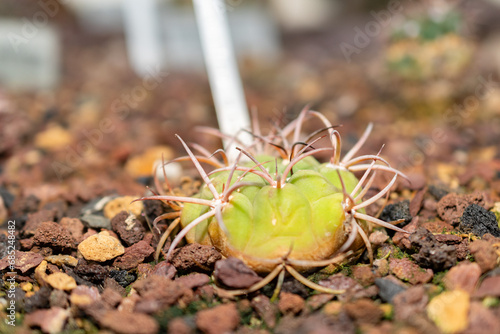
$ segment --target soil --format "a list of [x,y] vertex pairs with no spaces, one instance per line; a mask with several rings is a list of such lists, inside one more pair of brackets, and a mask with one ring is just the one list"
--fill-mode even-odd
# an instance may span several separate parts
[[[127,68],[122,37],[113,35],[98,45],[90,42],[85,48],[70,44],[64,58],[64,77],[61,86],[52,93],[8,93],[0,90],[0,182],[0,222],[4,221],[0,236],[0,317],[9,320],[9,305],[15,305],[14,327],[2,321],[0,332],[11,333],[273,333],[500,333],[500,147],[500,103],[493,94],[471,111],[452,111],[453,121],[444,113],[474,94],[477,75],[486,75],[483,69],[472,64],[455,80],[443,80],[446,95],[438,96],[426,88],[427,82],[407,82],[382,71],[376,75],[366,70],[382,64],[378,59],[348,64],[311,51],[306,45],[288,39],[284,59],[278,69],[251,63],[243,64],[242,73],[249,105],[258,107],[261,125],[265,130],[294,118],[307,103],[338,125],[346,149],[353,145],[369,122],[374,122],[374,131],[360,154],[376,153],[385,142],[382,155],[410,178],[411,183],[401,180],[394,186],[387,205],[380,201],[366,209],[386,221],[403,220],[400,226],[410,234],[376,228],[369,237],[376,257],[371,265],[366,252],[353,262],[311,273],[309,278],[322,286],[345,291],[335,296],[314,291],[286,276],[279,295],[275,295],[276,280],[256,292],[235,298],[220,289],[244,289],[262,279],[238,259],[225,259],[214,247],[192,244],[180,246],[169,262],[154,259],[159,233],[173,221],[169,217],[152,226],[153,219],[172,210],[158,201],[145,201],[141,207],[130,207],[129,202],[155,190],[150,155],[171,159],[185,154],[174,134],[180,134],[185,141],[202,143],[211,153],[221,146],[220,140],[196,131],[195,126],[217,126],[206,76],[170,72],[159,85],[128,107],[122,100],[143,83]],[[201,185],[189,162],[171,183],[180,193],[191,194]],[[381,190],[388,181],[380,174],[369,191]],[[355,112],[345,104],[354,99],[356,103]],[[122,102],[121,114],[112,105]]]

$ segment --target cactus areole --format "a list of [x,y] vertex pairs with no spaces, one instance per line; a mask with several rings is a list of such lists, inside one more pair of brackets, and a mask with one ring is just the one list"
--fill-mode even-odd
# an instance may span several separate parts
[[[215,246],[225,257],[233,256],[239,258],[255,271],[275,277],[278,273],[286,270],[312,288],[319,287],[302,276],[298,272],[344,261],[347,253],[355,253],[367,247],[369,258],[373,257],[368,237],[372,223],[400,231],[404,231],[391,224],[366,214],[364,208],[387,195],[400,173],[378,154],[354,157],[367,138],[371,130],[371,124],[355,146],[340,160],[341,137],[339,133],[322,114],[304,109],[295,121],[264,136],[256,126],[253,130],[255,141],[249,148],[238,147],[240,154],[235,162],[230,162],[222,150],[212,155],[200,147],[195,148],[202,153],[197,155],[179,138],[189,155],[173,161],[191,160],[204,182],[198,193],[190,197],[177,196],[172,193],[142,198],[163,200],[178,211],[161,215],[157,220],[176,217],[164,236],[159,248],[178,223],[181,227],[167,253],[167,260],[183,237],[189,242]],[[378,173],[393,173],[393,178],[377,193],[366,199],[367,192]],[[325,126],[304,139],[300,135],[303,123],[309,118],[318,118]],[[325,163],[321,163],[315,158],[320,154],[332,157]],[[210,173],[204,170],[200,163],[207,163],[215,167]],[[321,141],[328,141],[326,147],[318,147]],[[216,155],[221,155],[223,162],[216,159]]]

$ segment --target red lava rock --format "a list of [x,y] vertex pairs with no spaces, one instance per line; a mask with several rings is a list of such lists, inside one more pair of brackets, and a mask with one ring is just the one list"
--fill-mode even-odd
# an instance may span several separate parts
[[426,187],[417,192],[411,201],[409,207],[411,217],[415,217],[418,213],[422,207],[424,196],[427,191]]
[[111,219],[111,224],[112,228],[127,245],[132,245],[142,240],[144,236],[146,231],[144,227],[141,222],[137,220],[136,216],[134,214],[130,214],[126,211],[122,211],[117,214]]
[[33,248],[34,244],[33,237],[27,239],[23,239],[19,241],[20,243],[21,249],[27,250],[31,250]]
[[40,327],[43,332],[48,333],[56,333],[61,332],[67,319],[69,315],[69,311],[58,307],[54,307],[46,310],[38,310],[25,315],[24,321],[25,325],[29,327]]
[[35,245],[41,246],[45,246],[53,248],[59,248],[63,250],[74,249],[76,245],[75,246],[75,241],[70,233],[64,228],[58,224],[53,222],[44,222],[40,224],[35,232],[33,240]]
[[108,277],[109,272],[110,272],[108,267],[97,263],[87,263],[82,257],[78,262],[78,263],[74,270],[75,274],[88,281],[96,283],[100,283],[101,282]]
[[361,323],[375,324],[379,323],[382,319],[384,314],[381,308],[376,305],[372,300],[363,298],[352,302],[347,303],[343,306],[348,315],[354,320]]
[[371,266],[363,265],[359,265],[357,266],[353,266],[352,269],[352,275],[354,279],[355,279],[359,282],[364,286],[368,286],[374,283],[375,279],[375,275],[372,270]]
[[141,263],[149,256],[155,251],[146,241],[141,240],[135,244],[125,249],[125,253],[114,261],[113,265],[121,269],[128,270],[135,268],[140,263]]
[[400,259],[390,259],[389,262],[390,271],[397,277],[402,280],[407,281],[412,284],[426,283],[430,281],[433,277],[433,270],[429,269],[424,270],[417,265],[406,258]]
[[[15,259],[14,268],[19,270],[24,273],[31,269],[36,267],[43,261],[44,257],[38,253],[30,252],[15,251],[14,255]],[[8,255],[0,260],[0,270],[3,270],[10,266]]]
[[[187,293],[186,289],[192,294],[191,290],[176,282],[162,276],[152,275],[144,279],[138,281],[133,284],[133,288],[137,291],[142,298],[138,303],[137,308],[141,307],[143,310],[147,310],[152,313],[163,308],[174,304]],[[143,305],[139,304],[143,303]]]
[[153,272],[153,268],[152,264],[148,263],[139,263],[137,266],[136,270],[137,270],[138,279],[141,279],[146,277],[151,274],[152,270]]
[[498,256],[495,251],[491,243],[485,240],[475,240],[469,245],[469,249],[475,260],[478,265],[480,266],[483,273],[487,271],[491,270],[496,267]]
[[204,333],[209,334],[215,334],[226,333],[230,332],[234,330],[238,327],[240,321],[240,317],[235,304],[233,303],[226,304],[220,305],[210,309],[199,311],[196,316],[196,324],[199,329]]
[[22,230],[23,234],[27,236],[34,235],[39,225],[43,222],[54,222],[56,214],[55,210],[41,210],[32,214],[28,214],[28,218],[26,223]]
[[176,279],[175,282],[179,283],[183,285],[187,288],[192,289],[203,286],[209,283],[210,282],[210,278],[208,275],[200,273],[193,273],[193,274],[182,276]]
[[355,280],[342,274],[336,274],[318,282],[319,285],[332,289],[337,290],[345,290],[345,292],[338,295],[338,300],[349,300],[355,298],[371,297],[376,295],[378,291],[375,286],[370,286],[369,288],[365,289]]
[[73,218],[63,217],[60,222],[59,224],[69,232],[72,236],[74,240],[78,243],[83,240],[83,232],[85,227],[84,226],[82,222],[77,218]]
[[430,221],[424,222],[420,225],[433,233],[443,233],[450,232],[455,230],[453,226],[449,223],[438,220],[434,220]]
[[263,295],[259,295],[251,300],[251,305],[256,312],[269,328],[273,328],[276,326],[278,310],[276,304],[272,304],[267,296]]
[[458,235],[452,234],[435,234],[434,237],[436,240],[437,241],[441,243],[452,244],[459,244],[462,242],[462,238]]
[[211,272],[214,267],[216,262],[222,258],[222,255],[212,246],[196,244],[190,244],[175,250],[172,255],[170,261],[175,268],[181,273],[194,271]]
[[369,239],[370,243],[371,243],[373,248],[375,249],[384,243],[389,239],[389,236],[385,232],[378,230],[377,230],[370,234]]
[[471,294],[475,289],[481,275],[481,269],[477,263],[463,262],[456,266],[451,268],[446,274],[443,279],[444,285],[447,290],[461,289]]
[[166,261],[163,261],[156,264],[151,273],[152,274],[160,276],[163,276],[167,278],[173,279],[177,273],[177,269],[171,264]]
[[451,193],[445,196],[438,202],[438,206],[437,210],[440,218],[449,223],[453,225],[458,225],[463,214],[465,209],[471,204],[476,204],[488,209],[491,204],[489,204],[489,200],[485,194],[477,191],[473,193],[465,195],[459,195],[455,193]]
[[469,239],[465,238],[463,239],[462,239],[461,243],[456,245],[455,246],[456,251],[457,259],[461,261],[466,259],[470,254],[469,247],[469,243],[470,245]]
[[483,298],[488,296],[495,297],[500,297],[500,276],[495,276],[491,277],[488,277],[483,280],[480,285],[478,289],[474,294],[475,297]]
[[67,296],[66,292],[62,290],[55,289],[51,291],[49,298],[49,302],[51,307],[59,307],[65,309],[67,309],[69,306],[68,296]]
[[155,319],[145,314],[125,312],[110,310],[105,313],[99,320],[100,326],[110,329],[119,334],[157,334],[159,327]]
[[285,292],[281,292],[278,304],[279,311],[283,314],[297,314],[302,311],[305,305],[304,299],[298,295],[291,293]]
[[496,334],[500,333],[500,319],[489,309],[485,307],[479,302],[472,302],[470,306],[469,315],[469,321],[468,328],[462,332],[465,333],[489,333]]
[[214,275],[217,280],[224,285],[231,288],[241,289],[245,289],[262,280],[262,278],[256,274],[253,270],[248,267],[240,260],[236,258],[230,257],[230,258],[222,260],[217,261],[215,265]]

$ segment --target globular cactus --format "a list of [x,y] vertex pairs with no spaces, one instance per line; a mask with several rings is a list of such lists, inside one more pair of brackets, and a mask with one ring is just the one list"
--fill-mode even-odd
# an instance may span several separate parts
[[[164,235],[157,251],[157,258],[167,237],[180,222],[181,228],[171,244],[166,256],[167,261],[176,247],[184,237],[190,243],[197,243],[215,246],[223,255],[237,257],[258,273],[269,273],[268,277],[249,289],[240,290],[235,293],[246,293],[256,290],[285,270],[309,287],[326,292],[337,292],[308,281],[299,272],[340,262],[346,259],[346,255],[362,251],[366,245],[370,259],[373,258],[368,236],[372,223],[405,232],[393,225],[366,214],[364,208],[387,195],[400,173],[378,154],[353,157],[367,139],[372,127],[371,123],[358,142],[344,158],[340,159],[341,138],[339,133],[322,114],[304,109],[297,119],[282,129],[265,136],[261,135],[258,126],[253,130],[254,142],[248,148],[238,148],[240,153],[234,162],[230,163],[222,150],[217,151],[223,156],[223,162],[217,160],[205,150],[197,146],[202,155],[197,157],[180,137],[178,137],[189,155],[175,160],[191,160],[195,166],[204,182],[198,193],[190,198],[169,194],[141,198],[161,200],[171,205],[177,212],[164,214],[155,220],[178,217],[169,227]],[[368,199],[364,198],[378,172],[388,172],[394,174],[390,182],[380,191]],[[319,118],[325,126],[304,140],[300,138],[303,122],[310,117]],[[331,147],[315,148],[321,138],[328,136],[331,140]],[[327,152],[332,155],[329,162],[321,163],[313,156]],[[202,168],[200,161],[212,164],[216,168],[208,173]],[[277,158],[269,153],[270,149],[281,153]],[[359,179],[353,173],[365,171]],[[240,162],[244,156],[246,162]]]

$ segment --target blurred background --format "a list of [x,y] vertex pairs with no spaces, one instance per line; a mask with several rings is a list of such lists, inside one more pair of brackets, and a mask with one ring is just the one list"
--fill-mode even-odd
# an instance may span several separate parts
[[[270,1],[226,0],[220,9],[226,12],[248,107],[257,109],[263,129],[270,129],[273,124],[281,125],[294,118],[305,105],[325,114],[333,123],[341,124],[345,147],[352,146],[370,121],[375,123],[375,130],[365,150],[374,153],[385,143],[384,153],[394,166],[408,173],[419,173],[453,187],[475,180],[466,172],[484,173],[486,180],[496,177],[499,169],[490,165],[499,158],[500,120],[500,3],[496,1],[394,1],[274,0]],[[174,133],[180,134],[185,140],[200,142],[211,151],[221,146],[217,139],[203,136],[193,129],[197,125],[216,127],[215,109],[207,76],[192,2],[180,0],[86,0],[1,0],[0,8],[0,191],[47,199],[62,193],[84,199],[113,189],[121,193],[141,193],[150,182],[153,165],[162,155],[168,160],[183,153]]]

